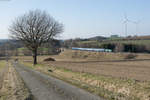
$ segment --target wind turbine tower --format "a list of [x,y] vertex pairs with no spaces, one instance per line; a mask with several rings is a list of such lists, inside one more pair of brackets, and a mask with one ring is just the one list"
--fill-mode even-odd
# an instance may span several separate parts
[[124,22],[123,22],[125,25],[125,37],[127,37],[128,29],[127,30],[128,26],[128,22],[130,22],[130,21],[125,13],[124,18]]
[[138,27],[140,23],[140,21],[135,21],[137,22],[133,22],[135,25],[135,30],[136,28],[135,33],[136,31],[135,35],[137,36],[138,34]]

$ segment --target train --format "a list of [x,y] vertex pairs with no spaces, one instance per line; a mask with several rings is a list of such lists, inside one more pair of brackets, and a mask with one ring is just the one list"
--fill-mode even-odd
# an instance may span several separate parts
[[110,49],[98,48],[84,48],[72,47],[72,50],[78,50],[83,51],[87,51],[100,52],[112,52],[112,50]]

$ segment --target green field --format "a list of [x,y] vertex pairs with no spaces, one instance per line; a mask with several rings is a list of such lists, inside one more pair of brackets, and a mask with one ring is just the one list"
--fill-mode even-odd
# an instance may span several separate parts
[[[47,51],[49,49],[47,48],[40,47],[39,49],[38,47],[38,50],[42,50]],[[28,50],[27,48],[23,47],[22,48],[18,48],[19,51]]]

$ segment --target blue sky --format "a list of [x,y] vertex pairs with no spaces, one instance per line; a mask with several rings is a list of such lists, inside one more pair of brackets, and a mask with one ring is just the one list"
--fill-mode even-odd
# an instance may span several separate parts
[[123,23],[124,21],[124,16],[125,12],[126,14],[130,20],[135,21],[140,21],[139,26],[138,24],[138,29],[136,32],[136,25],[132,23],[128,23],[128,35],[136,35],[134,34],[143,35],[150,35],[150,0],[14,0],[6,1],[0,0],[0,37],[1,39],[6,38],[8,38],[8,26],[11,24],[12,20],[30,10],[37,9],[45,10],[52,16],[57,20],[63,23],[65,28],[64,33],[58,38],[64,39],[81,37],[82,38],[101,35],[104,36],[109,36],[113,34],[116,34],[124,36],[125,34],[125,28]]

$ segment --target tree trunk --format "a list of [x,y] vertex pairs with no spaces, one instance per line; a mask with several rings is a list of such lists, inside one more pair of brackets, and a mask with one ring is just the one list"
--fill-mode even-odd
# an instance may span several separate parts
[[33,64],[36,65],[37,63],[37,50],[36,48],[33,52],[33,60],[34,60]]

